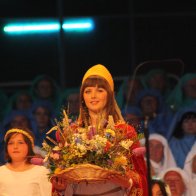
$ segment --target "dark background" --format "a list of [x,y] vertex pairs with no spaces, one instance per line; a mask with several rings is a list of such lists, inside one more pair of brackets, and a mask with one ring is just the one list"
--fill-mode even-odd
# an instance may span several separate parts
[[[95,28],[92,32],[80,34],[78,33],[64,33],[64,40],[63,45],[64,49],[63,53],[64,67],[60,66],[59,58],[61,57],[59,50],[59,33],[48,34],[17,36],[6,35],[3,31],[3,26],[8,22],[16,19],[59,18],[58,0],[0,0],[0,64],[1,66],[0,79],[1,88],[5,89],[27,85],[38,75],[44,73],[48,74],[54,78],[62,87],[74,87],[79,85],[83,75],[88,68],[93,65],[99,63],[106,65],[110,70],[114,77],[125,76],[132,74],[136,66],[145,61],[153,60],[176,59],[181,59],[185,65],[184,72],[195,72],[196,58],[196,6],[194,1],[185,1],[181,2],[177,1],[134,0],[62,0],[62,7],[63,17],[92,17],[95,22]],[[181,67],[175,66],[175,70]]]

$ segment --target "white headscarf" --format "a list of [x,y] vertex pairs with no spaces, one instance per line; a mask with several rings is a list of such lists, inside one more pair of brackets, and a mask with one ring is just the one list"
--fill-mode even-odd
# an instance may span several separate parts
[[184,171],[188,174],[191,179],[191,184],[190,184],[192,193],[193,194],[191,195],[196,194],[196,174],[193,174],[192,169],[192,165],[193,159],[196,154],[196,142],[195,142],[187,156],[185,162],[184,167]]
[[163,136],[159,134],[153,133],[154,134],[150,134],[149,139],[150,140],[156,140],[161,142],[164,148],[163,152],[164,156],[161,162],[159,163],[155,163],[155,162],[151,160],[151,164],[154,170],[157,175],[162,171],[167,169],[168,168],[172,167],[176,167],[176,163],[174,158],[167,141],[164,136]]
[[183,196],[194,196],[191,192],[190,183],[191,181],[189,175],[182,169],[178,167],[173,167],[169,168],[165,170],[162,171],[159,176],[161,180],[162,179],[164,182],[164,176],[170,171],[174,171],[180,174],[182,178],[186,188],[185,193],[184,192]]
[[[195,142],[187,156],[185,161],[184,168],[184,169],[191,178],[193,178],[192,167],[192,165],[193,159],[196,154],[196,142]],[[193,176],[196,178],[196,175]]]

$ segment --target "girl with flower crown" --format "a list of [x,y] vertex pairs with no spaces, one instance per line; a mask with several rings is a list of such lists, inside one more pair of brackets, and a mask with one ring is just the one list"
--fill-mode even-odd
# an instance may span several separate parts
[[24,129],[12,128],[6,132],[4,139],[5,143],[5,155],[7,160],[6,164],[0,167],[0,195],[19,196],[51,196],[52,191],[52,187],[47,175],[50,172],[43,166],[35,165],[31,163],[31,158],[35,156],[33,149],[34,147],[34,138],[33,134],[29,131]]
[[[113,117],[114,123],[123,122],[120,126],[126,127],[127,134],[130,139],[138,136],[134,128],[130,126],[125,123],[115,99],[114,88],[114,84],[113,79],[110,73],[105,66],[99,64],[90,68],[85,74],[83,78],[82,83],[80,90],[80,112],[78,120],[79,127],[87,127],[91,126],[96,127],[98,125],[106,128],[108,122],[106,120],[111,116]],[[54,191],[54,195],[79,196],[111,196],[140,195],[147,196],[146,171],[145,164],[143,154],[135,154],[131,157],[132,167],[126,174],[127,178],[115,175],[108,176],[108,178],[104,181],[93,183],[79,182],[81,183],[68,183],[65,178],[57,177],[52,178],[52,180]],[[132,150],[139,148],[139,142],[137,142],[131,146]]]

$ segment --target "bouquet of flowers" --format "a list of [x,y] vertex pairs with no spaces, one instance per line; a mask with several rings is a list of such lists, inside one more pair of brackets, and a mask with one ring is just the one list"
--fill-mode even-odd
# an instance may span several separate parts
[[126,171],[132,167],[131,157],[134,152],[131,148],[142,136],[142,134],[136,135],[135,132],[133,127],[123,122],[114,123],[112,116],[109,117],[106,128],[101,128],[102,126],[98,124],[96,127],[91,126],[83,128],[79,127],[76,122],[70,122],[68,117],[65,111],[63,111],[64,116],[62,121],[56,123],[58,124],[48,131],[48,134],[53,131],[56,131],[56,141],[53,140],[47,136],[47,137],[55,146],[48,145],[46,141],[43,142],[43,148],[47,153],[45,160],[47,166],[50,170],[50,177],[60,175],[67,179],[65,180],[72,182],[89,181],[94,181],[103,180],[107,178],[107,176],[112,174],[119,175],[125,175]]

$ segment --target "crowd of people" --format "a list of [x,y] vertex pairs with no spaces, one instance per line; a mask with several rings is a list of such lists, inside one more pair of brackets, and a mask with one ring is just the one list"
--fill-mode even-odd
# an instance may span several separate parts
[[[1,106],[0,115],[0,162],[2,166],[0,169],[0,176],[6,174],[10,169],[18,179],[17,171],[25,171],[24,176],[32,172],[36,171],[38,166],[34,167],[30,162],[26,160],[28,156],[33,156],[38,155],[44,158],[44,154],[42,151],[42,144],[46,137],[46,132],[55,125],[56,120],[60,118],[62,113],[62,109],[65,109],[72,121],[79,121],[81,126],[88,126],[95,125],[98,114],[104,113],[106,119],[110,115],[114,116],[115,121],[122,120],[135,128],[137,134],[148,130],[149,138],[149,144],[150,168],[152,180],[152,192],[155,196],[154,188],[160,187],[161,195],[178,195],[193,196],[196,191],[195,185],[196,179],[196,73],[184,73],[184,75],[177,77],[175,83],[170,81],[169,73],[162,69],[153,69],[144,74],[138,75],[135,77],[128,77],[122,81],[117,90],[115,88],[115,81],[108,70],[103,65],[95,65],[86,72],[82,81],[81,87],[62,89],[53,78],[47,75],[41,75],[35,78],[30,88],[26,90],[18,90],[8,97],[2,89],[0,92]],[[142,157],[136,157],[134,160],[134,170],[140,177],[140,183],[136,182],[130,178],[133,186],[125,184],[122,179],[108,179],[108,183],[87,186],[86,184],[68,184],[61,179],[53,179],[53,193],[55,189],[57,194],[68,195],[98,195],[104,193],[109,196],[116,195],[124,195],[135,191],[141,194],[141,189],[143,195],[147,195],[146,170],[145,166],[146,156]],[[11,153],[8,160],[9,146],[20,142],[24,145],[30,143],[27,148],[34,147],[33,154],[24,156],[20,161],[23,165],[17,165],[17,161]],[[41,193],[43,188],[52,190],[50,183],[42,180],[46,184],[44,185],[34,182],[38,184]],[[0,192],[4,190],[2,187],[4,183],[0,179]],[[140,141],[139,146],[145,145],[145,138]],[[52,132],[49,137],[56,140],[54,132]],[[20,186],[7,183],[6,186],[19,186],[18,190],[21,191]],[[94,95],[95,99],[94,104],[89,101]],[[39,173],[46,173],[42,166]],[[143,129],[147,119],[147,130]],[[25,189],[29,191],[37,191],[35,186],[32,190]],[[108,192],[116,189],[116,192],[108,193]],[[33,137],[27,130],[31,130]],[[40,195],[49,195],[47,192]]]

